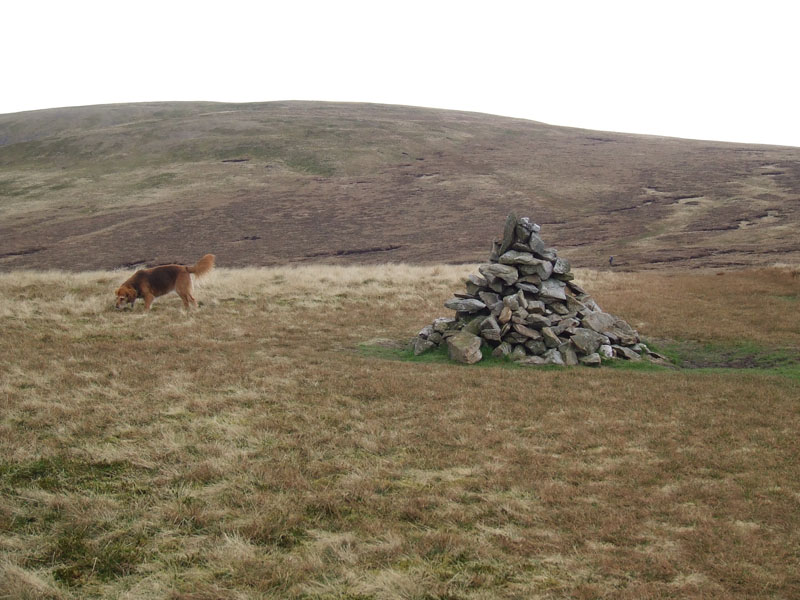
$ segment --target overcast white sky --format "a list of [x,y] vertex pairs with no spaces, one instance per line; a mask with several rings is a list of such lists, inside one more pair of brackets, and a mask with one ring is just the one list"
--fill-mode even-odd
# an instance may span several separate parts
[[800,146],[800,18],[800,2],[767,0],[737,1],[531,1],[527,2],[406,0],[399,2],[332,0],[322,2],[295,0],[249,2],[156,1],[120,2],[19,0],[0,4],[0,113],[55,107],[122,102],[182,100],[263,101],[292,99],[388,103],[476,111],[586,128],[694,138]]

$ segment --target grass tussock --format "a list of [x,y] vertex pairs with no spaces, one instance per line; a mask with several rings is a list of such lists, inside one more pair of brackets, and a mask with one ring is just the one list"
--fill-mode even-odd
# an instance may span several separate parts
[[[0,324],[6,348],[0,374],[0,598],[596,598],[790,598],[800,594],[796,568],[799,544],[798,379],[747,368],[717,371],[466,368],[442,362],[395,361],[358,350],[378,339],[403,341],[445,310],[441,305],[473,268],[386,266],[220,270],[197,284],[198,311],[184,313],[176,296],[161,298],[150,312],[113,310],[113,291],[127,273],[12,273],[0,275]],[[796,354],[800,348],[796,311],[799,279],[785,268],[717,274],[579,272],[579,280],[604,308],[633,322],[648,339],[690,341],[716,348],[746,343]]]

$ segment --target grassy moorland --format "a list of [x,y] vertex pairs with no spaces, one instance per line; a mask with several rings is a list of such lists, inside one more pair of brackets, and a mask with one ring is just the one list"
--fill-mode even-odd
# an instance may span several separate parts
[[800,148],[710,142],[592,131],[482,114],[386,105],[308,102],[235,104],[191,102],[126,104],[67,108],[0,115],[0,271],[58,268],[76,272],[171,262],[188,263],[211,251],[227,266],[277,266],[289,263],[429,263],[481,261],[510,210],[544,225],[544,238],[580,266],[601,268],[613,254],[619,266],[636,268],[748,266],[800,261]]
[[345,599],[563,598],[797,598],[800,594],[800,457],[799,280],[796,269],[774,268],[723,272],[617,273],[578,271],[579,280],[607,311],[620,314],[684,368],[518,368],[502,363],[465,367],[430,359],[411,361],[401,344],[436,316],[469,267],[374,267],[309,266],[294,268],[218,270],[196,287],[201,309],[185,314],[176,295],[157,301],[152,312],[112,310],[113,289],[128,273],[14,272],[0,275],[0,323],[4,349],[0,375],[0,598]]

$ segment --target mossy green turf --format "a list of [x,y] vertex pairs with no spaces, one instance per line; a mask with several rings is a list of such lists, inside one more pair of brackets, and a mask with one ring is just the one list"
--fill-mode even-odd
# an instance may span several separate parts
[[[661,340],[657,342],[645,341],[649,349],[668,358],[666,363],[647,360],[635,361],[616,359],[603,359],[602,368],[624,369],[639,372],[667,372],[671,371],[690,372],[750,372],[762,375],[776,375],[800,380],[800,357],[791,349],[766,348],[750,342],[738,344],[701,343],[691,341]],[[491,349],[482,347],[483,359],[473,365],[464,365],[451,361],[444,345],[415,356],[411,349],[402,347],[401,343],[386,345],[365,343],[359,346],[360,353],[367,357],[423,363],[450,364],[463,367],[473,366],[487,368],[498,367],[507,369],[530,368],[506,358],[498,358],[491,355]],[[568,367],[554,365],[536,365],[536,369],[559,369]]]

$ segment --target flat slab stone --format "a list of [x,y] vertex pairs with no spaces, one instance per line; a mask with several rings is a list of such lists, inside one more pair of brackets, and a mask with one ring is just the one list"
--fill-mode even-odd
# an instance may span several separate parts
[[530,283],[522,283],[518,281],[515,285],[515,287],[531,294],[536,294],[539,292],[539,288],[535,285]]
[[513,250],[509,250],[501,255],[498,260],[500,264],[515,265],[534,265],[538,263],[540,259],[537,259],[530,253]]
[[476,299],[453,298],[444,303],[445,307],[459,312],[470,313],[478,312],[486,307],[484,303]]
[[600,346],[608,343],[608,339],[601,334],[592,330],[585,328],[578,328],[571,338],[573,344],[581,354],[588,355],[596,353]]
[[517,364],[524,366],[535,366],[544,365],[548,363],[543,357],[539,356],[528,356],[517,361]]
[[542,334],[535,330],[518,323],[514,323],[513,326],[514,331],[528,338],[534,339],[538,339],[542,337]]
[[564,290],[565,284],[557,280],[550,279],[542,281],[540,288],[540,296],[547,298],[562,300],[566,300],[566,295]]
[[579,362],[582,364],[589,366],[600,366],[602,359],[598,353],[593,353],[586,356],[580,357]]
[[641,355],[633,350],[629,348],[617,345],[613,345],[612,347],[616,355],[620,357],[624,358],[628,360],[637,361],[641,360]]
[[486,277],[488,282],[490,282],[495,279],[501,279],[508,285],[512,285],[519,279],[519,273],[517,269],[510,265],[505,265],[497,263],[487,263],[479,266],[479,272]]
[[607,313],[601,312],[590,312],[582,320],[582,324],[583,326],[599,333],[605,333],[613,328],[616,320],[616,317]]

